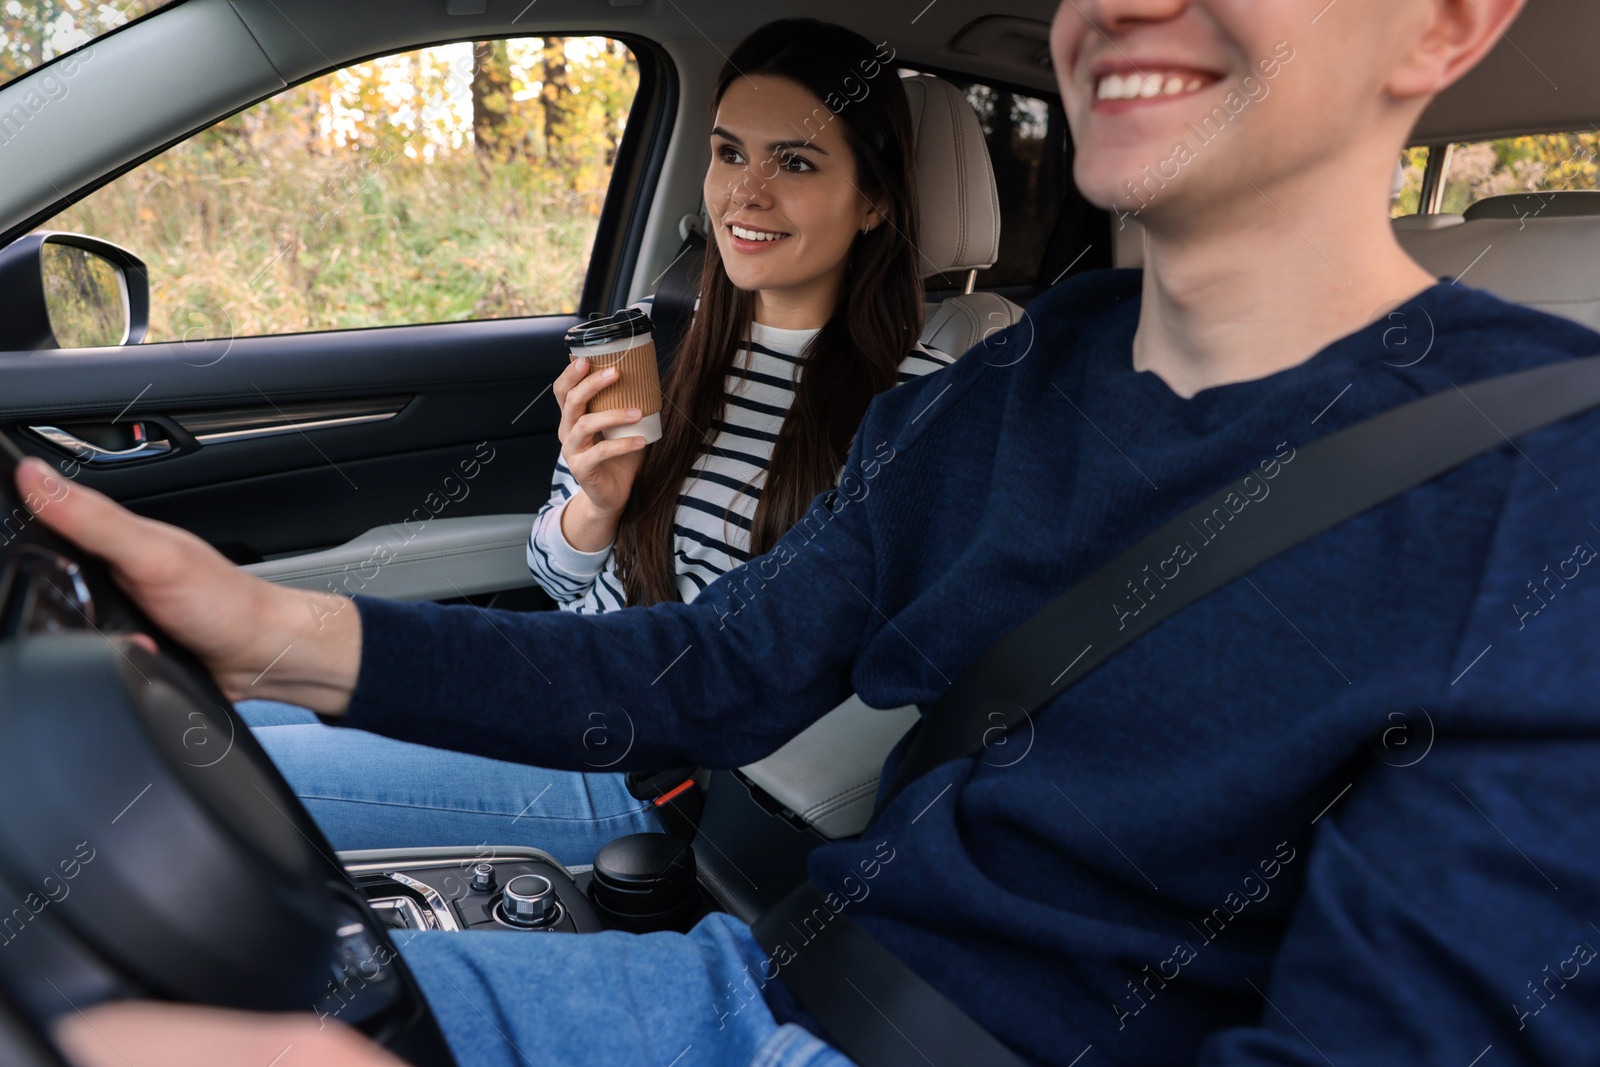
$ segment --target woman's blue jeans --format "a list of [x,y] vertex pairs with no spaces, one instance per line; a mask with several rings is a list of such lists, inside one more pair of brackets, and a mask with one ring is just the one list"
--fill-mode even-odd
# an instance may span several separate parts
[[325,726],[307,709],[271,702],[246,700],[235,707],[336,850],[430,846],[520,846],[542,848],[567,865],[587,864],[604,843],[627,834],[664,829],[650,804],[628,793],[623,774],[555,771],[396,741],[366,732]]
[[[609,1067],[854,1067],[842,1053],[798,1026],[777,1024],[760,995],[765,957],[746,924],[725,913],[713,913],[688,933],[556,935],[485,932],[395,931],[395,940],[441,1025],[460,1067],[522,1067],[535,1063]],[[542,848],[569,864],[587,863],[601,844],[628,833],[662,829],[650,806],[628,794],[621,775],[551,771],[398,742],[365,732],[327,727],[302,707],[255,701],[238,704],[238,711],[337,849],[437,846],[522,845]]]

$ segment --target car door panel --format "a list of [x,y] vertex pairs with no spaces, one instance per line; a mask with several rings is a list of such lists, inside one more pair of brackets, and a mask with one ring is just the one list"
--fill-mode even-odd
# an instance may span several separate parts
[[403,600],[439,600],[521,588],[535,584],[526,562],[526,547],[534,514],[522,513],[465,517],[435,517],[404,521],[375,528],[335,548],[249,565],[244,568],[264,579],[295,588],[356,594]]
[[[560,447],[554,432],[560,415],[549,386],[568,362],[562,337],[575,318],[560,316],[106,349],[0,354],[8,386],[0,410],[0,422],[25,449],[51,459],[64,474],[115,497],[140,514],[185,526],[243,562],[336,546],[385,524],[533,511],[548,497],[548,476]],[[28,426],[109,426],[137,422],[177,428],[174,454],[119,464],[83,463],[29,431]],[[388,417],[261,436],[228,437],[230,426],[281,429],[363,407]]]

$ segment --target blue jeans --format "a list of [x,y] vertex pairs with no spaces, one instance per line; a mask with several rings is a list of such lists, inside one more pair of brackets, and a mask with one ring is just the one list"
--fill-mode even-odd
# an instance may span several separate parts
[[766,958],[745,924],[724,913],[714,913],[687,934],[632,935],[614,931],[580,936],[478,932],[397,932],[396,940],[462,1067],[525,1067],[529,1064],[598,1065],[605,1067],[854,1067],[851,1060],[801,1027],[777,1024],[758,992]]
[[664,829],[651,804],[631,796],[620,773],[558,771],[463,754],[388,739],[366,732],[325,726],[307,709],[267,701],[245,701],[235,707],[336,850],[430,846],[527,846],[546,850],[564,864],[587,864],[604,843],[627,834]]

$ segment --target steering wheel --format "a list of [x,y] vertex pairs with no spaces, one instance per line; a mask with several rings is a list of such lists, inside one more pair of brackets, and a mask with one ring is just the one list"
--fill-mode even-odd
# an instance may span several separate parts
[[[105,565],[49,532],[21,505],[13,480],[21,452],[0,434],[0,988],[38,1029],[63,1012],[133,997],[268,1011],[312,1011],[349,1023],[420,1067],[455,1065],[441,1033],[386,930],[335,858],[333,850],[214,682],[194,658],[160,632],[113,582]],[[157,653],[126,638],[135,632],[152,637]]]

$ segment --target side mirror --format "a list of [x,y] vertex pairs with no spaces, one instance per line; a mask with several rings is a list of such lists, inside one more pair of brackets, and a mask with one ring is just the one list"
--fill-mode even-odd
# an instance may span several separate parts
[[0,298],[8,312],[0,321],[0,351],[106,347],[139,344],[145,337],[148,325],[149,291],[146,267],[138,257],[116,245],[81,234],[47,231],[24,235],[0,251]]

